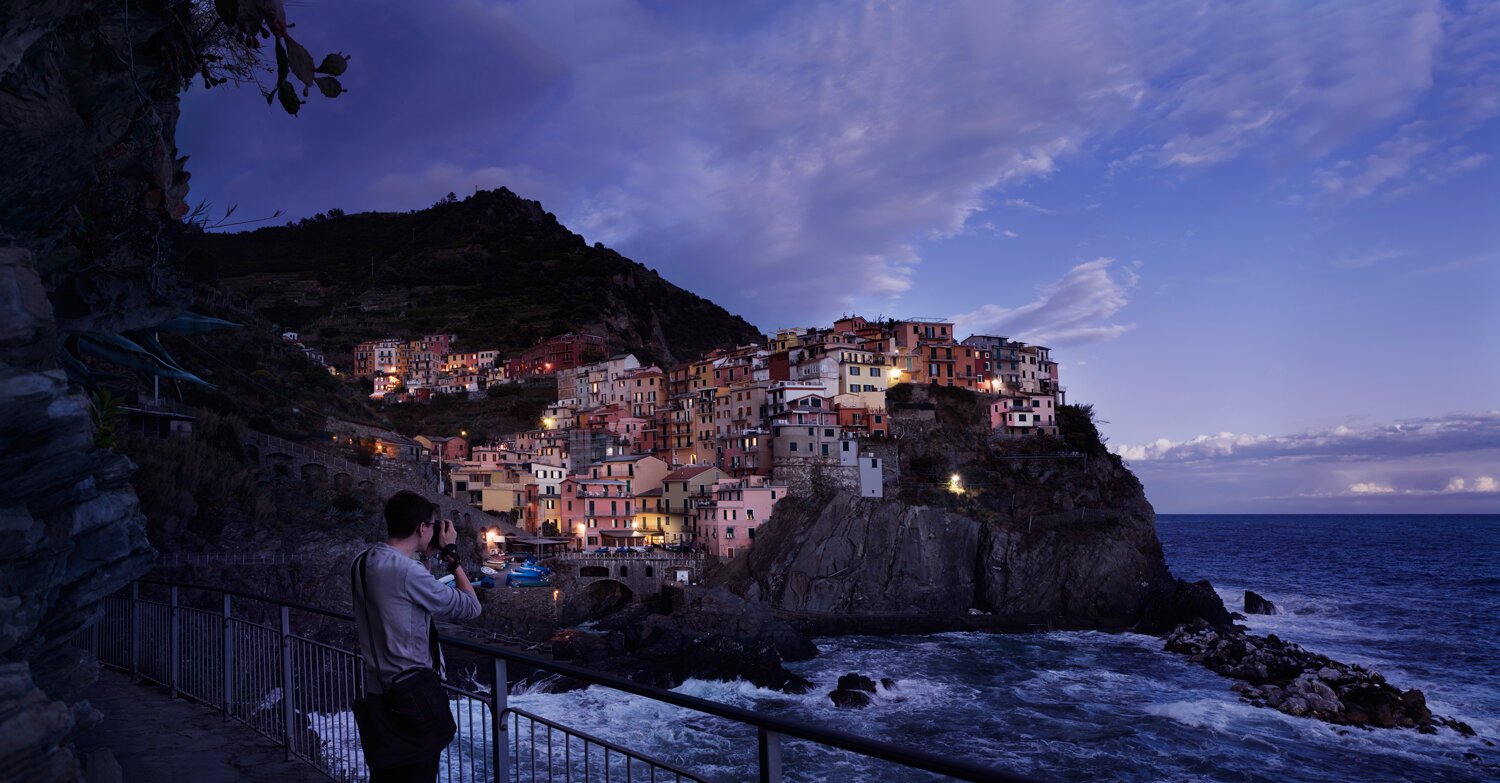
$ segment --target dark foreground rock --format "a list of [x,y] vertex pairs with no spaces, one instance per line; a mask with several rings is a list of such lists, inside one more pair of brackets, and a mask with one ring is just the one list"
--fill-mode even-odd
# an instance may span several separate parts
[[1242,699],[1256,706],[1269,707],[1291,715],[1312,717],[1336,724],[1381,728],[1415,728],[1424,733],[1435,733],[1442,726],[1467,736],[1475,736],[1472,728],[1459,720],[1433,714],[1427,707],[1424,693],[1417,689],[1403,690],[1387,683],[1383,675],[1360,666],[1338,662],[1271,635],[1260,637],[1232,627],[1215,628],[1202,619],[1179,626],[1166,637],[1166,650],[1182,654],[1220,674],[1242,681],[1231,687]]
[[[842,708],[855,709],[866,707],[872,702],[872,696],[877,693],[877,684],[871,677],[852,672],[839,677],[835,690],[829,692],[828,696],[835,706]],[[895,682],[889,678],[881,678],[879,688],[889,691],[895,689]]]
[[1244,594],[1244,612],[1248,614],[1271,615],[1279,614],[1279,610],[1274,603],[1252,591],[1246,590]]
[[816,656],[817,647],[784,622],[774,617],[764,604],[747,601],[722,589],[680,588],[668,588],[659,602],[636,605],[599,622],[592,630],[569,629],[553,636],[554,655],[563,660],[574,660],[600,670],[661,687],[672,688],[689,679],[731,680],[743,679],[758,686],[796,694],[808,692],[813,684],[785,669],[782,663]]
[[1169,579],[1153,584],[1134,629],[1138,632],[1156,635],[1165,634],[1183,624],[1201,620],[1209,626],[1227,628],[1232,626],[1233,618],[1209,582],[1205,580],[1191,583],[1180,579]]

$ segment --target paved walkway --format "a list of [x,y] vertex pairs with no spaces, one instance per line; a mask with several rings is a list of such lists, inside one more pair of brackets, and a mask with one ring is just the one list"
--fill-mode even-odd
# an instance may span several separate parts
[[316,781],[324,783],[329,779],[302,761],[287,761],[282,748],[238,721],[224,721],[219,713],[196,702],[171,699],[166,689],[136,683],[127,675],[106,669],[88,696],[92,705],[106,716],[101,723],[75,741],[81,755],[94,748],[109,748],[122,769],[124,783],[167,781],[211,783],[242,781],[265,783]]

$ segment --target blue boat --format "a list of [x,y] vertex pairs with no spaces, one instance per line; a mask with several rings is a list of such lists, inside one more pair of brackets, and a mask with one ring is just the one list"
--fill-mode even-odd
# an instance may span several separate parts
[[531,577],[524,576],[513,573],[509,573],[506,577],[506,587],[549,587],[552,585],[551,581],[545,578]]

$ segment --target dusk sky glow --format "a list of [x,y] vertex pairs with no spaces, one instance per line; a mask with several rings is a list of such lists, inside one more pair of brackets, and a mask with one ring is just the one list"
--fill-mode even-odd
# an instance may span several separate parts
[[186,97],[177,140],[193,174],[191,200],[238,206],[236,217],[423,208],[444,195],[502,186],[536,200],[589,242],[600,241],[766,329],[827,323],[840,314],[955,317],[960,329],[1050,344],[1070,402],[1094,403],[1105,434],[1141,477],[1160,512],[1500,512],[1500,4],[1419,2],[1263,3],[694,3],[327,0],[287,5],[299,39],[316,52],[350,52],[344,97],[312,100],[296,118],[266,106],[252,88],[193,89]]

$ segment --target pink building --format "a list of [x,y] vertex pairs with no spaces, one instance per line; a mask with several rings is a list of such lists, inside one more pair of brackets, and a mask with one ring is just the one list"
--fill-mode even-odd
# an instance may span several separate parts
[[710,554],[727,559],[750,548],[758,528],[771,519],[774,505],[788,494],[788,487],[771,483],[765,476],[747,476],[742,478],[722,479],[716,485],[713,499],[699,504],[695,511],[695,541]]
[[418,435],[415,440],[431,451],[431,460],[451,463],[469,459],[470,449],[468,441],[464,438],[456,436],[434,436]]
[[597,479],[570,475],[560,485],[560,525],[564,534],[570,534],[584,547],[611,546],[622,546],[643,542],[644,533],[634,529],[634,498],[624,481],[615,479]]

